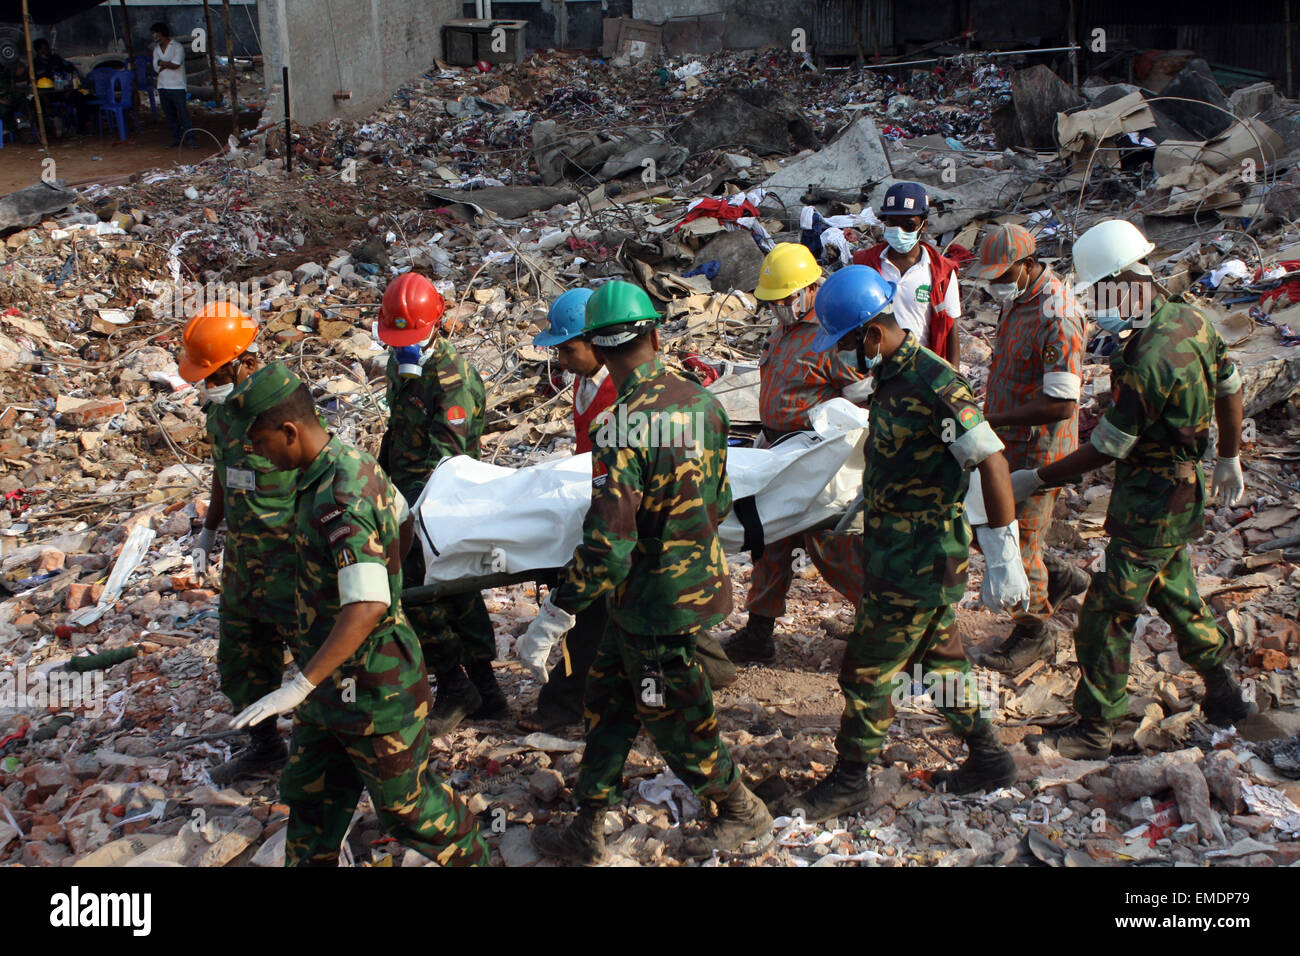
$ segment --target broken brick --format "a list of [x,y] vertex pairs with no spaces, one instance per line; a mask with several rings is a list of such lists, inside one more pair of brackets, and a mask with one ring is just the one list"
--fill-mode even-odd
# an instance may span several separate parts
[[125,403],[119,399],[104,399],[94,401],[62,413],[62,422],[65,426],[80,427],[109,419],[126,411]]

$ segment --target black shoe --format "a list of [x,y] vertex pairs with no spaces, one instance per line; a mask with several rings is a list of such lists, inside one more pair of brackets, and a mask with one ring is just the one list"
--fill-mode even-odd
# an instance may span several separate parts
[[696,640],[696,657],[704,671],[711,689],[716,690],[733,684],[738,678],[737,668],[729,658],[722,645],[710,632],[700,632]]
[[490,660],[470,664],[467,669],[468,678],[480,695],[481,704],[468,715],[473,718],[483,720],[500,719],[509,716],[509,706],[507,700],[498,683]]
[[775,622],[773,618],[750,614],[746,625],[721,642],[721,647],[731,661],[735,663],[756,662],[769,662],[775,659],[776,651],[773,635]]
[[1035,661],[1052,657],[1055,651],[1055,641],[1053,635],[1042,622],[1034,624],[1018,624],[1000,647],[983,656],[980,664],[1007,674],[1016,674]]
[[955,771],[944,770],[932,774],[931,782],[936,790],[942,787],[950,794],[964,794],[983,790],[992,791],[1013,784],[1017,777],[1017,767],[1010,753],[1000,742],[990,726],[986,725],[965,738],[970,755]]
[[786,802],[784,809],[788,815],[798,815],[800,811],[807,822],[818,822],[858,811],[870,802],[870,789],[868,781],[869,764],[837,760],[835,766],[827,776],[810,789]]
[[683,854],[694,859],[710,857],[714,851],[733,852],[739,851],[746,856],[760,853],[774,842],[773,819],[765,804],[739,781],[719,807],[718,815],[709,825],[683,842]]
[[582,865],[591,865],[601,861],[605,854],[604,828],[606,809],[598,806],[582,805],[568,827],[562,828],[552,826],[533,829],[531,835],[533,846],[541,853],[547,856]]
[[1076,723],[1059,730],[1043,734],[1043,741],[1053,748],[1063,757],[1071,759],[1105,760],[1110,756],[1113,734],[1113,725],[1107,721],[1080,718]]
[[289,758],[287,748],[280,736],[273,716],[250,728],[250,745],[226,762],[213,769],[209,774],[214,783],[223,786],[237,780],[263,772],[279,770]]
[[1050,609],[1054,611],[1069,597],[1085,593],[1091,584],[1091,576],[1089,572],[1063,560],[1055,558],[1047,561],[1048,569],[1047,599]]
[[1245,699],[1239,686],[1221,663],[1211,670],[1201,674],[1206,686],[1206,694],[1201,704],[1201,708],[1208,722],[1217,726],[1227,726],[1259,712],[1258,706],[1253,702]]
[[482,705],[482,699],[479,692],[466,676],[459,666],[452,670],[436,674],[437,687],[435,704],[426,723],[431,736],[436,737],[448,733]]

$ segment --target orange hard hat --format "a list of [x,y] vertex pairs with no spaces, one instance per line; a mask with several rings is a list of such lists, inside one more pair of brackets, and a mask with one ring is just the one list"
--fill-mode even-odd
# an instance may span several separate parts
[[416,273],[409,272],[395,278],[387,287],[383,296],[378,325],[378,337],[387,345],[397,347],[413,345],[424,341],[438,326],[445,309],[444,299],[429,279]]
[[229,302],[215,302],[207,305],[194,316],[187,325],[183,334],[183,352],[178,361],[180,376],[189,382],[197,382],[205,378],[246,351],[256,338],[258,328],[257,321]]

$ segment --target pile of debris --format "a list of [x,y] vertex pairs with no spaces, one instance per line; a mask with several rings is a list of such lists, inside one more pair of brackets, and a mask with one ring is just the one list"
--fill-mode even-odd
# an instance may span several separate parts
[[[487,460],[517,466],[572,449],[567,385],[548,354],[530,345],[559,291],[613,276],[640,281],[663,308],[667,359],[713,380],[738,431],[757,425],[755,364],[770,325],[752,295],[763,254],[776,242],[808,240],[831,270],[880,233],[873,209],[893,181],[923,181],[932,195],[931,236],[952,254],[971,250],[986,223],[1022,222],[1062,273],[1073,238],[1103,217],[1134,218],[1158,246],[1151,262],[1171,291],[1192,293],[1214,316],[1247,380],[1246,498],[1240,508],[1210,508],[1208,532],[1191,548],[1199,586],[1235,642],[1234,666],[1268,711],[1230,734],[1210,735],[1196,706],[1201,684],[1180,662],[1164,622],[1144,616],[1134,643],[1130,709],[1111,762],[1085,765],[1031,749],[1037,728],[1064,720],[1076,675],[1066,629],[1056,655],[999,686],[999,724],[1023,771],[1016,788],[965,801],[930,791],[927,771],[959,759],[960,744],[918,697],[900,711],[867,812],[820,828],[781,820],[778,845],[756,865],[1182,862],[1280,864],[1296,862],[1296,670],[1300,663],[1300,410],[1300,233],[1295,226],[1300,105],[1254,86],[1225,97],[1195,61],[1162,65],[1162,89],[1088,81],[1077,96],[1044,68],[1017,71],[973,56],[924,72],[809,72],[793,54],[772,51],[650,61],[551,53],[486,72],[438,66],[365,121],[298,128],[287,144],[281,127],[203,162],[79,192],[42,185],[0,201],[0,494],[0,860],[26,863],[272,865],[282,859],[285,812],[273,779],[219,791],[207,774],[239,744],[216,676],[217,578],[193,576],[188,556],[211,482],[198,392],[178,378],[175,357],[186,315],[211,298],[230,298],[261,317],[266,351],[289,362],[312,385],[333,430],[373,452],[384,423],[383,351],[370,332],[385,283],[412,267],[433,277],[448,298],[447,330],[488,383]],[[716,698],[725,737],[755,789],[770,800],[805,786],[833,763],[839,649],[821,623],[848,610],[817,578],[798,576],[776,664],[750,667]],[[500,859],[515,866],[537,863],[525,828],[550,821],[575,779],[581,739],[520,733],[507,722],[468,726],[439,741],[439,771],[470,799]],[[610,822],[613,860],[624,865],[670,864],[695,803],[642,739],[628,764],[629,796]],[[1109,485],[1096,476],[1062,494],[1048,544],[1082,567],[1099,560]],[[534,613],[536,589],[521,585],[488,594],[501,652],[497,670],[517,710],[530,708],[537,687],[507,653]],[[963,371],[982,390],[997,311],[981,291],[963,287]],[[389,841],[364,802],[348,841],[348,861],[396,866],[425,862]],[[980,558],[959,617],[975,662],[1007,629],[977,605]],[[1084,375],[1083,434],[1109,401],[1108,341],[1098,336]],[[734,568],[737,595],[747,591],[749,565]],[[1077,600],[1055,622],[1071,627]]]

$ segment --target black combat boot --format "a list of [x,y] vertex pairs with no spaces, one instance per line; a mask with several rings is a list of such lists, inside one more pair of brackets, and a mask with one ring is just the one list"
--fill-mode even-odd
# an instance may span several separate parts
[[1080,718],[1077,722],[1061,729],[1043,734],[1043,741],[1057,751],[1061,756],[1072,759],[1104,760],[1108,758],[1111,750],[1113,734],[1113,724],[1108,721]]
[[1259,712],[1259,708],[1255,703],[1244,698],[1241,688],[1221,663],[1209,671],[1201,674],[1206,686],[1206,694],[1200,706],[1208,722],[1218,726],[1227,726]]
[[697,859],[711,856],[714,850],[729,852],[739,851],[745,855],[759,854],[774,842],[772,817],[762,801],[738,781],[726,798],[719,804],[717,817],[702,830],[684,841],[683,852],[689,858]]
[[806,792],[794,798],[786,804],[786,813],[796,816],[801,809],[806,822],[818,822],[858,811],[868,804],[870,797],[868,774],[869,764],[840,759],[826,777]]
[[427,721],[427,726],[431,736],[436,737],[450,732],[470,714],[479,708],[483,702],[479,692],[466,676],[462,668],[458,666],[451,670],[437,673],[436,701]]
[[260,772],[278,770],[287,761],[288,751],[279,734],[275,717],[270,717],[249,728],[250,745],[226,762],[213,769],[210,774],[213,781],[222,786]]
[[969,753],[967,759],[954,771],[945,770],[934,773],[931,781],[936,790],[942,787],[950,794],[964,794],[983,790],[992,791],[1013,784],[1017,777],[1017,767],[1010,753],[998,739],[991,726],[985,725],[965,738]]
[[1048,568],[1047,598],[1050,609],[1054,610],[1069,597],[1085,593],[1090,585],[1092,575],[1087,571],[1058,558],[1044,558]]
[[775,659],[776,650],[773,638],[775,619],[750,613],[747,624],[720,644],[730,660],[735,663],[756,662],[769,662]]
[[1055,651],[1055,639],[1043,622],[1017,624],[1007,639],[1001,646],[985,655],[981,662],[984,666],[1009,674],[1016,674],[1035,661],[1053,656]]
[[478,661],[467,666],[468,678],[480,695],[481,704],[468,715],[473,718],[487,720],[504,718],[510,714],[507,700],[497,681],[491,661]]
[[578,810],[569,826],[562,829],[554,826],[534,828],[531,835],[533,846],[541,853],[550,857],[582,865],[591,865],[601,861],[605,854],[605,807],[584,804]]
[[696,640],[696,657],[705,673],[711,689],[716,690],[734,684],[738,676],[736,666],[729,658],[719,641],[706,631],[700,633]]

